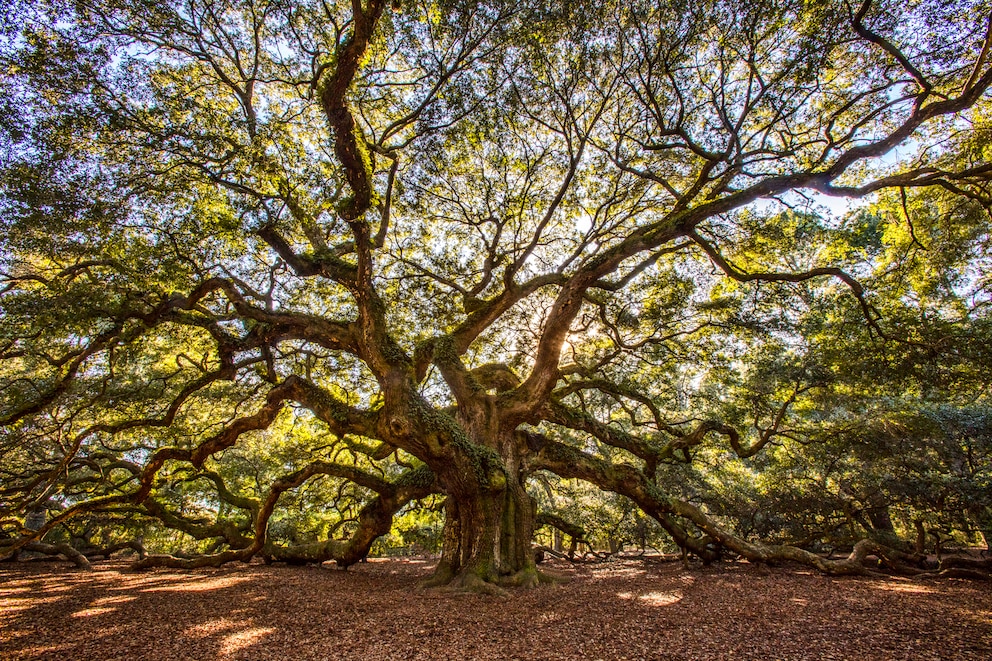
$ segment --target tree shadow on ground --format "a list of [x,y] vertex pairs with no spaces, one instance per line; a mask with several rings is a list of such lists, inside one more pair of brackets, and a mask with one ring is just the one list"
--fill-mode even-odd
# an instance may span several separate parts
[[60,565],[10,565],[0,568],[0,658],[97,660],[128,659],[362,659],[673,659],[932,658],[985,659],[992,647],[992,597],[986,587],[960,581],[935,581],[922,584],[896,579],[832,578],[792,568],[767,569],[741,563],[687,570],[678,564],[628,560],[590,565],[556,564],[552,569],[573,578],[566,586],[544,586],[502,598],[415,588],[432,570],[431,562],[403,560],[372,561],[343,572],[322,567],[232,566],[214,570],[126,573],[122,563],[100,563],[94,573],[79,572]]

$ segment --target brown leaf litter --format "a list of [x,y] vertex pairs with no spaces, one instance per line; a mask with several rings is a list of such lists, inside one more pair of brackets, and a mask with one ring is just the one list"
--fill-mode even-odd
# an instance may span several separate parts
[[572,579],[566,584],[513,591],[506,598],[416,588],[433,568],[430,560],[372,560],[342,572],[328,567],[228,566],[216,570],[127,572],[122,562],[98,563],[94,572],[81,572],[55,562],[0,565],[0,659],[42,659],[84,661],[287,659],[425,660],[429,659],[650,660],[836,659],[981,660],[992,658],[992,588],[988,582],[893,578],[829,577],[795,567],[767,568],[741,563],[686,569],[681,564],[647,559],[626,559],[596,564],[547,563],[544,567]]

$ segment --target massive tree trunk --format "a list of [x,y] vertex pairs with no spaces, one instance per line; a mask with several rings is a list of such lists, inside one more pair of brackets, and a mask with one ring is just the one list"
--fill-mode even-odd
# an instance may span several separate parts
[[446,498],[442,556],[432,583],[440,584],[451,582],[469,588],[476,587],[482,583],[495,583],[532,586],[538,581],[531,544],[534,516],[533,503],[520,484],[495,492],[460,498],[450,495]]
[[[534,586],[539,580],[531,545],[535,522],[535,507],[525,488],[519,447],[514,433],[501,430],[491,410],[482,415],[459,415],[459,421],[467,431],[471,444],[465,453],[468,465],[442,472],[439,477],[446,493],[442,556],[434,576],[427,584],[434,585],[450,584],[469,589],[489,590],[492,584]],[[479,451],[492,450],[483,457]]]

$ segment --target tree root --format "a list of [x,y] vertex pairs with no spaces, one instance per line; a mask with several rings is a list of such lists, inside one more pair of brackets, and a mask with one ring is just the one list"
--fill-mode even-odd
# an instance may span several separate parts
[[447,591],[465,592],[503,596],[510,594],[503,588],[534,588],[542,584],[549,585],[565,583],[570,579],[545,571],[540,571],[533,567],[529,567],[507,576],[494,580],[487,579],[475,568],[465,568],[456,573],[448,562],[443,561],[438,564],[432,576],[418,584],[418,588],[423,589],[437,588]]
[[436,568],[432,576],[418,584],[418,589],[438,589],[449,592],[460,592],[478,594],[484,594],[496,596],[507,596],[509,593],[498,585],[485,579],[475,568],[464,568],[456,573],[447,561],[441,561]]
[[487,581],[483,578],[473,571],[467,571],[459,574],[452,581],[442,588],[447,591],[462,592],[477,594],[483,594],[493,596],[508,596],[509,592],[498,585]]
[[423,589],[439,588],[449,585],[455,577],[455,573],[451,565],[446,561],[443,560],[436,566],[435,570],[431,576],[418,584],[418,588]]

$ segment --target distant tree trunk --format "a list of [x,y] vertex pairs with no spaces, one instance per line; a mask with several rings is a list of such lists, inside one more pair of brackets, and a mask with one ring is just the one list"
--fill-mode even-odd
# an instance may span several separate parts
[[930,530],[929,534],[934,537],[934,553],[938,562],[940,562],[943,550],[943,546],[944,538],[940,530]]
[[36,531],[43,527],[47,521],[47,513],[46,509],[38,507],[40,508],[35,508],[28,512],[25,518],[24,526],[29,530]]
[[611,555],[615,555],[622,550],[622,541],[611,534],[608,538],[608,543],[609,551]]
[[888,500],[882,492],[876,491],[866,497],[868,506],[866,512],[871,527],[868,531],[871,536],[884,544],[898,548],[907,546],[904,541],[900,540],[893,524]]
[[637,540],[641,553],[646,552],[647,542],[647,523],[645,519],[638,514],[635,514],[636,530]]
[[875,532],[885,536],[896,536],[895,528],[892,522],[889,507],[883,504],[869,508],[867,512],[868,517]]
[[919,554],[924,554],[926,550],[926,530],[923,521],[917,518],[914,522],[916,533],[915,551]]
[[969,515],[975,525],[984,544],[986,552],[992,551],[992,508],[988,507],[976,506],[969,509]]

